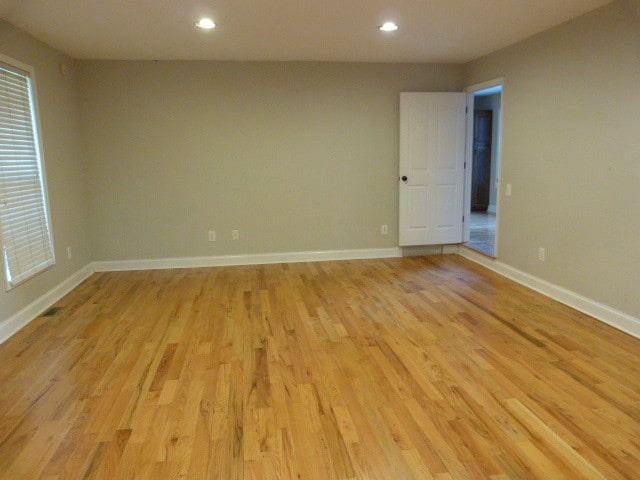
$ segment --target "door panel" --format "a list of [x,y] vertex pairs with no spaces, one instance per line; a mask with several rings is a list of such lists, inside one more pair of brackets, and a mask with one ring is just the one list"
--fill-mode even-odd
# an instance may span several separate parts
[[411,169],[416,171],[428,169],[427,161],[428,157],[425,153],[429,146],[429,111],[416,108],[411,108],[408,113],[409,119],[407,126],[410,130],[411,143],[407,146],[409,150],[409,160],[411,165]]
[[457,135],[457,113],[456,109],[439,106],[437,111],[438,119],[438,125],[437,123],[438,133],[437,155],[438,160],[437,165],[440,170],[455,170],[457,158],[450,153],[456,151]]
[[400,177],[406,176],[408,180],[400,182],[400,246],[457,243],[462,242],[463,195],[467,96],[463,93],[400,93]]
[[435,203],[437,211],[435,229],[446,229],[451,228],[455,225],[452,222],[455,216],[456,198],[456,189],[451,186],[445,185],[440,185],[436,187],[436,196]]
[[428,188],[421,186],[408,186],[409,196],[409,227],[412,229],[422,229],[427,227],[428,213],[426,206],[428,203]]

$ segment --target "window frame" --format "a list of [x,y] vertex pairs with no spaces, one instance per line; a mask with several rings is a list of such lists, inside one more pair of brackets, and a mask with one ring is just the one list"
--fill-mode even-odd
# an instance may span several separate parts
[[[29,79],[33,127],[34,131],[34,144],[37,150],[37,159],[39,163],[42,191],[42,196],[44,203],[44,209],[49,236],[51,251],[51,258],[43,267],[33,272],[28,276],[17,282],[10,282],[8,274],[9,266],[5,263],[4,254],[0,254],[0,264],[3,272],[5,288],[5,292],[12,290],[55,266],[57,262],[51,216],[50,203],[48,192],[44,150],[43,146],[41,130],[41,122],[39,112],[37,86],[35,68],[31,66],[0,53],[0,63],[16,71],[20,74],[24,74],[28,75]],[[4,240],[0,230],[0,248],[4,249]]]

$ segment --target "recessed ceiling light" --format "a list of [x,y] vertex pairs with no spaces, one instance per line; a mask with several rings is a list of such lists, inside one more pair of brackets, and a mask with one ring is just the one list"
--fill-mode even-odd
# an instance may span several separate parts
[[398,26],[395,22],[388,21],[379,27],[379,30],[385,32],[392,32],[398,30]]
[[213,21],[213,20],[209,18],[203,17],[196,24],[196,26],[200,28],[205,30],[209,30],[214,29],[216,25]]

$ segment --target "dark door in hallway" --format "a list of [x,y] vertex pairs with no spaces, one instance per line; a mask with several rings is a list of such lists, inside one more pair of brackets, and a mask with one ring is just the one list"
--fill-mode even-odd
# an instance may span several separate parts
[[490,190],[492,126],[492,110],[475,110],[474,115],[473,152],[472,177],[471,200],[471,211],[486,211],[489,205],[490,195]]

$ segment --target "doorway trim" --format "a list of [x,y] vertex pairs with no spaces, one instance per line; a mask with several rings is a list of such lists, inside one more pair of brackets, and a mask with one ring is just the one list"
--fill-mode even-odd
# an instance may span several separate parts
[[465,164],[464,197],[463,195],[464,207],[463,243],[469,242],[470,238],[470,227],[472,176],[473,146],[473,125],[474,93],[478,91],[497,86],[502,86],[501,99],[501,106],[498,113],[498,150],[497,157],[498,169],[497,174],[498,180],[496,204],[496,232],[494,258],[498,259],[498,241],[499,217],[501,198],[500,191],[501,193],[502,148],[503,144],[502,135],[502,131],[504,96],[504,77],[498,77],[496,78],[467,86],[463,90],[467,95],[467,106],[468,110],[466,131]]

